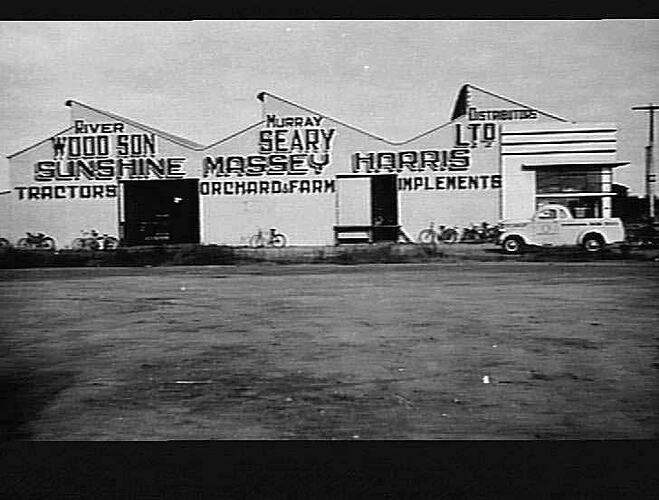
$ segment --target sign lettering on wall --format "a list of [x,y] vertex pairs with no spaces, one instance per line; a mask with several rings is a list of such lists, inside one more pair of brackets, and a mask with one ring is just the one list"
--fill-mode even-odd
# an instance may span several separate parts
[[513,120],[538,119],[538,114],[535,110],[527,109],[501,110],[479,110],[475,107],[469,107],[468,112],[468,120],[475,123],[454,123],[454,146],[449,149],[413,151],[358,152],[352,153],[352,173],[415,173],[460,172],[468,171],[471,166],[471,150],[480,147],[490,148],[498,140],[498,130],[496,120]]
[[291,194],[310,194],[333,193],[335,190],[335,180],[331,179],[303,179],[281,180],[269,180],[250,181],[246,180],[242,181],[205,181],[200,183],[199,188],[200,195],[220,195],[224,196],[245,195],[268,195]]
[[97,185],[68,185],[55,185],[21,186],[13,188],[17,191],[19,200],[41,200],[64,199],[92,199],[117,198],[117,187],[115,184]]
[[[83,120],[75,120],[72,135],[61,135],[51,138],[53,158],[39,161],[34,164],[33,180],[40,184],[33,186],[19,186],[14,188],[19,200],[88,199],[117,198],[117,189],[115,184],[96,185],[78,185],[69,183],[89,181],[114,181],[118,179],[143,180],[150,179],[175,179],[185,177],[184,165],[186,157],[160,157],[158,150],[158,137],[153,133],[127,133],[125,125],[121,122],[105,123],[87,123]],[[66,180],[66,184],[52,184]]]
[[352,154],[352,173],[411,173],[464,172],[470,169],[472,160],[471,155],[471,149],[481,146],[490,147],[497,139],[497,128],[495,123],[455,123],[454,128],[454,146],[449,149],[432,149],[413,151],[357,152]]
[[352,173],[378,173],[382,172],[397,173],[405,172],[446,171],[464,171],[469,169],[470,164],[469,149],[459,149],[386,152],[357,152],[352,154]]
[[53,159],[40,161],[35,164],[34,180],[39,182],[60,181],[131,179],[158,179],[181,178],[185,176],[184,165],[186,159],[181,157],[160,157],[158,153],[158,136],[153,133],[125,133],[125,125],[121,123],[86,123],[82,120],[75,120],[73,134],[56,136],[51,139],[53,150]]
[[455,143],[456,147],[477,148],[480,144],[486,147],[491,147],[497,138],[497,131],[495,123],[470,123],[466,125],[458,123],[459,124],[455,124]]
[[202,178],[245,177],[255,177],[293,175],[298,176],[321,175],[331,160],[331,152],[336,129],[321,126],[324,118],[319,116],[289,116],[281,117],[271,114],[266,116],[264,128],[259,131],[258,140],[258,154],[253,155],[207,156],[203,159]]
[[501,188],[501,176],[498,174],[489,174],[485,175],[467,175],[445,176],[426,176],[404,177],[398,179],[398,191],[416,191],[420,190],[429,191],[458,190],[474,190],[497,189]]
[[480,111],[474,107],[470,107],[468,110],[468,117],[470,121],[502,120],[514,120],[537,119],[538,115],[536,111],[531,109],[496,110],[486,110]]
[[[497,174],[473,175],[460,175],[468,172],[472,166],[471,150],[480,146],[490,148],[497,139],[498,132],[496,123],[489,122],[485,123],[454,123],[454,143],[453,148],[400,151],[356,152],[351,155],[352,173],[396,173],[405,175],[398,179],[398,191],[423,191],[501,189],[501,176]],[[421,173],[432,174],[425,176],[405,176],[412,173]],[[455,174],[455,175],[437,175],[438,173]],[[470,108],[474,113],[477,108]]]

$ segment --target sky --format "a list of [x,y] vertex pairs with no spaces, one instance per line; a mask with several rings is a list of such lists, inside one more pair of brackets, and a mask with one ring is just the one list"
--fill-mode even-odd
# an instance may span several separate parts
[[614,170],[614,182],[627,185],[633,194],[644,194],[644,149],[648,140],[648,113],[630,110],[632,106],[659,103],[659,20],[588,21],[307,21],[53,22],[0,22],[0,183],[7,184],[7,156],[68,127],[71,113],[64,101],[71,98],[207,145],[261,120],[261,106],[255,95],[265,90],[390,140],[404,140],[448,121],[460,87],[466,82],[576,122],[615,122],[619,128],[618,158],[631,164]]

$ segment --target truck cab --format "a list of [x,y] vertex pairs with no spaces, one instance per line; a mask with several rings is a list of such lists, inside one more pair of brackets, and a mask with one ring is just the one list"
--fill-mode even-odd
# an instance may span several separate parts
[[542,206],[529,220],[504,220],[501,224],[503,229],[498,242],[506,253],[512,254],[519,253],[527,246],[580,246],[589,253],[596,253],[601,251],[608,245],[624,242],[625,238],[624,228],[621,220],[617,218],[574,218],[569,209],[562,205],[554,204]]

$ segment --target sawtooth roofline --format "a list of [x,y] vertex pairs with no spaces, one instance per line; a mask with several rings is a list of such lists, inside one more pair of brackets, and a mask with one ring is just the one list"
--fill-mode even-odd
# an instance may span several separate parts
[[537,108],[524,104],[509,98],[481,88],[475,85],[466,82],[461,88],[458,94],[452,115],[452,120],[454,120],[465,115],[469,106],[469,90],[470,88],[496,98],[527,109],[536,111],[540,114],[561,121],[569,123],[577,123],[575,122],[541,110]]
[[[463,85],[459,92],[451,119],[447,122],[419,134],[409,139],[402,141],[392,141],[376,135],[325,114],[316,111],[267,91],[262,91],[257,94],[257,99],[263,102],[266,95],[286,103],[336,122],[350,129],[390,145],[399,146],[404,145],[417,140],[453,123],[466,114],[468,102],[468,92],[470,88],[484,93],[523,108],[535,111],[547,117],[568,123],[577,123],[575,122],[541,110],[506,97],[486,90],[468,83]],[[464,106],[464,113],[456,113],[461,106]]]
[[[175,143],[188,149],[199,151],[205,149],[204,146],[188,139],[174,135],[117,114],[113,113],[93,107],[76,100],[70,99],[65,101],[65,105],[69,107],[74,103],[85,108],[135,127],[145,131],[153,133],[165,139]],[[6,158],[10,159],[22,154],[44,143],[45,142],[74,128],[72,125],[65,129],[33,144],[17,152],[6,156]]]
[[[472,84],[467,83],[461,87],[453,110],[452,119],[404,141],[392,141],[384,138],[342,121],[267,91],[262,91],[257,94],[257,99],[263,102],[266,95],[337,123],[347,128],[374,139],[393,146],[401,146],[417,140],[451,124],[466,114],[468,103],[468,92],[469,88],[479,91],[527,109],[532,109],[543,115],[568,123],[576,123],[561,117],[545,112],[533,107],[483,89]],[[155,134],[179,145],[195,151],[205,151],[244,133],[264,123],[264,119],[206,146],[200,144],[185,138],[171,134],[120,115],[93,107],[76,100],[70,99],[64,103],[69,107],[74,103],[78,105],[135,127]],[[6,156],[9,160],[38,146],[56,136],[71,130],[74,126],[71,126],[15,153]]]
[[201,150],[205,150],[209,149],[229,140],[246,132],[266,122],[262,120],[249,126],[241,130],[223,138],[209,145],[202,148]]
[[183,146],[189,149],[202,149],[203,145],[182,137],[174,135],[125,117],[103,110],[96,108],[75,100],[70,99],[65,102],[65,105],[70,107],[74,103],[83,107],[107,116],[130,125],[156,134],[179,145]]
[[7,159],[11,159],[28,151],[50,140],[55,137],[64,133],[74,128],[70,126],[65,129],[52,135],[25,148],[16,152],[6,156]]
[[349,124],[325,114],[314,110],[274,94],[266,91],[263,91],[258,93],[256,98],[263,102],[265,94],[266,95],[314,114],[333,121],[345,127],[367,136],[393,146],[404,145],[420,138],[453,123],[456,120],[451,120],[429,130],[415,136],[410,139],[402,141],[392,141],[381,137]]

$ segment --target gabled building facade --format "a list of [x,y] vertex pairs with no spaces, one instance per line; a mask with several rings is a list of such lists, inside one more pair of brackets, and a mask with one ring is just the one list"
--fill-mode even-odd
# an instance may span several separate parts
[[461,88],[449,121],[404,142],[389,141],[266,91],[257,95],[262,107],[262,120],[207,147],[134,121],[72,100],[65,103],[71,108],[71,126],[39,143],[9,156],[11,190],[0,195],[0,235],[14,241],[27,232],[41,231],[55,238],[59,248],[64,248],[85,228],[120,236],[125,244],[191,243],[244,245],[259,228],[275,228],[286,235],[290,245],[328,245],[366,233],[376,240],[397,240],[401,229],[413,238],[432,221],[450,226],[528,217],[539,205],[550,202],[565,203],[577,217],[610,216],[612,168],[626,164],[616,159],[616,127],[612,124],[578,124],[468,84]]

